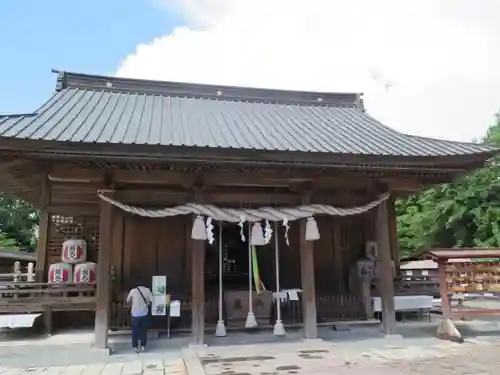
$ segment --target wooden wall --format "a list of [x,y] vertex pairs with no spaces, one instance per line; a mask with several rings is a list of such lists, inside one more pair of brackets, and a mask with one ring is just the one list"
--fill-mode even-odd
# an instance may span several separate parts
[[[112,253],[111,263],[116,273],[114,298],[119,298],[136,282],[141,281],[149,284],[152,275],[167,275],[169,290],[179,298],[187,298],[191,293],[190,257],[189,244],[191,232],[191,218],[186,216],[158,219],[144,218],[127,214],[116,209],[113,216]],[[314,245],[316,290],[321,293],[342,293],[347,292],[348,274],[352,265],[364,251],[363,216],[348,218],[325,217],[317,218],[321,238]],[[283,226],[279,225],[280,259],[280,283],[282,288],[301,288],[299,240],[299,222],[291,222],[289,233],[289,246],[285,243]],[[257,248],[261,277],[267,289],[276,290],[274,242],[266,246]]]
[[[62,245],[65,240],[69,239],[82,238],[86,240],[87,244],[87,260],[97,262],[99,247],[99,216],[65,216],[53,214],[48,217],[49,219],[47,242],[47,269],[50,264],[61,262]],[[45,279],[48,277],[45,274]]]
[[113,213],[112,255],[111,264],[116,273],[116,277],[114,281],[115,297],[120,297],[116,294],[124,293],[138,282],[150,284],[152,275],[167,275],[168,290],[180,298],[191,293],[189,251],[186,252],[188,233],[190,237],[190,217],[183,216],[158,219],[145,218],[127,214],[115,209]]

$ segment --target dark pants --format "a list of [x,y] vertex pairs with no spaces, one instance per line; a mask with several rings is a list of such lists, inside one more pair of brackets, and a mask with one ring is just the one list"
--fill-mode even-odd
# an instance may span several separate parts
[[139,342],[140,340],[141,346],[146,347],[147,343],[148,318],[147,315],[140,317],[132,317],[132,345],[135,349],[139,347]]

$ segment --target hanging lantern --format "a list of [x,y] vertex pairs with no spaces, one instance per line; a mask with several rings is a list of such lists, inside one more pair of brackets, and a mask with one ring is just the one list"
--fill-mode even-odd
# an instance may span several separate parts
[[86,260],[86,241],[82,239],[69,239],[64,241],[62,251],[62,262],[71,264],[83,262]]
[[191,238],[197,240],[206,240],[207,238],[205,224],[204,220],[202,216],[198,215],[195,220],[193,224]]
[[60,284],[66,283],[72,280],[72,269],[70,265],[66,263],[56,263],[50,265],[49,269],[48,280],[49,283]]
[[266,244],[261,224],[260,222],[255,222],[252,227],[251,236],[251,245],[256,246],[263,246]]
[[88,262],[84,263],[78,264],[74,266],[74,277],[73,281],[76,283],[90,283],[96,281],[96,263],[92,262]]
[[312,217],[307,218],[305,233],[305,240],[308,241],[312,241],[319,240],[320,236],[316,221],[313,216]]

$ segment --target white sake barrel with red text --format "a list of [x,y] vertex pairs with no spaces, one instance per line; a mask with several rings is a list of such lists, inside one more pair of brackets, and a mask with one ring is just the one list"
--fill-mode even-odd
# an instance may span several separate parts
[[96,278],[96,263],[92,262],[86,262],[75,265],[74,270],[74,283],[88,283],[95,282]]
[[72,276],[72,268],[70,264],[64,263],[56,263],[50,265],[49,268],[48,280],[50,284],[51,283],[61,284],[69,282],[73,279]]
[[64,241],[62,249],[62,261],[66,263],[72,263],[70,264],[85,262],[86,260],[86,241],[82,239],[69,239]]

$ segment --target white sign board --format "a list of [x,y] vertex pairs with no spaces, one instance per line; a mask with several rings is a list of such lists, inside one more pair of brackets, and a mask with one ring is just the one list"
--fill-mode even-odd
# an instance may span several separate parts
[[166,309],[166,299],[165,295],[153,295],[151,310],[151,314],[154,316],[165,316],[167,312]]
[[180,301],[176,300],[170,302],[170,316],[173,317],[180,317],[181,313],[181,309],[180,308],[181,306]]
[[167,290],[167,277],[164,275],[157,275],[152,277],[152,294],[155,295],[165,295]]

